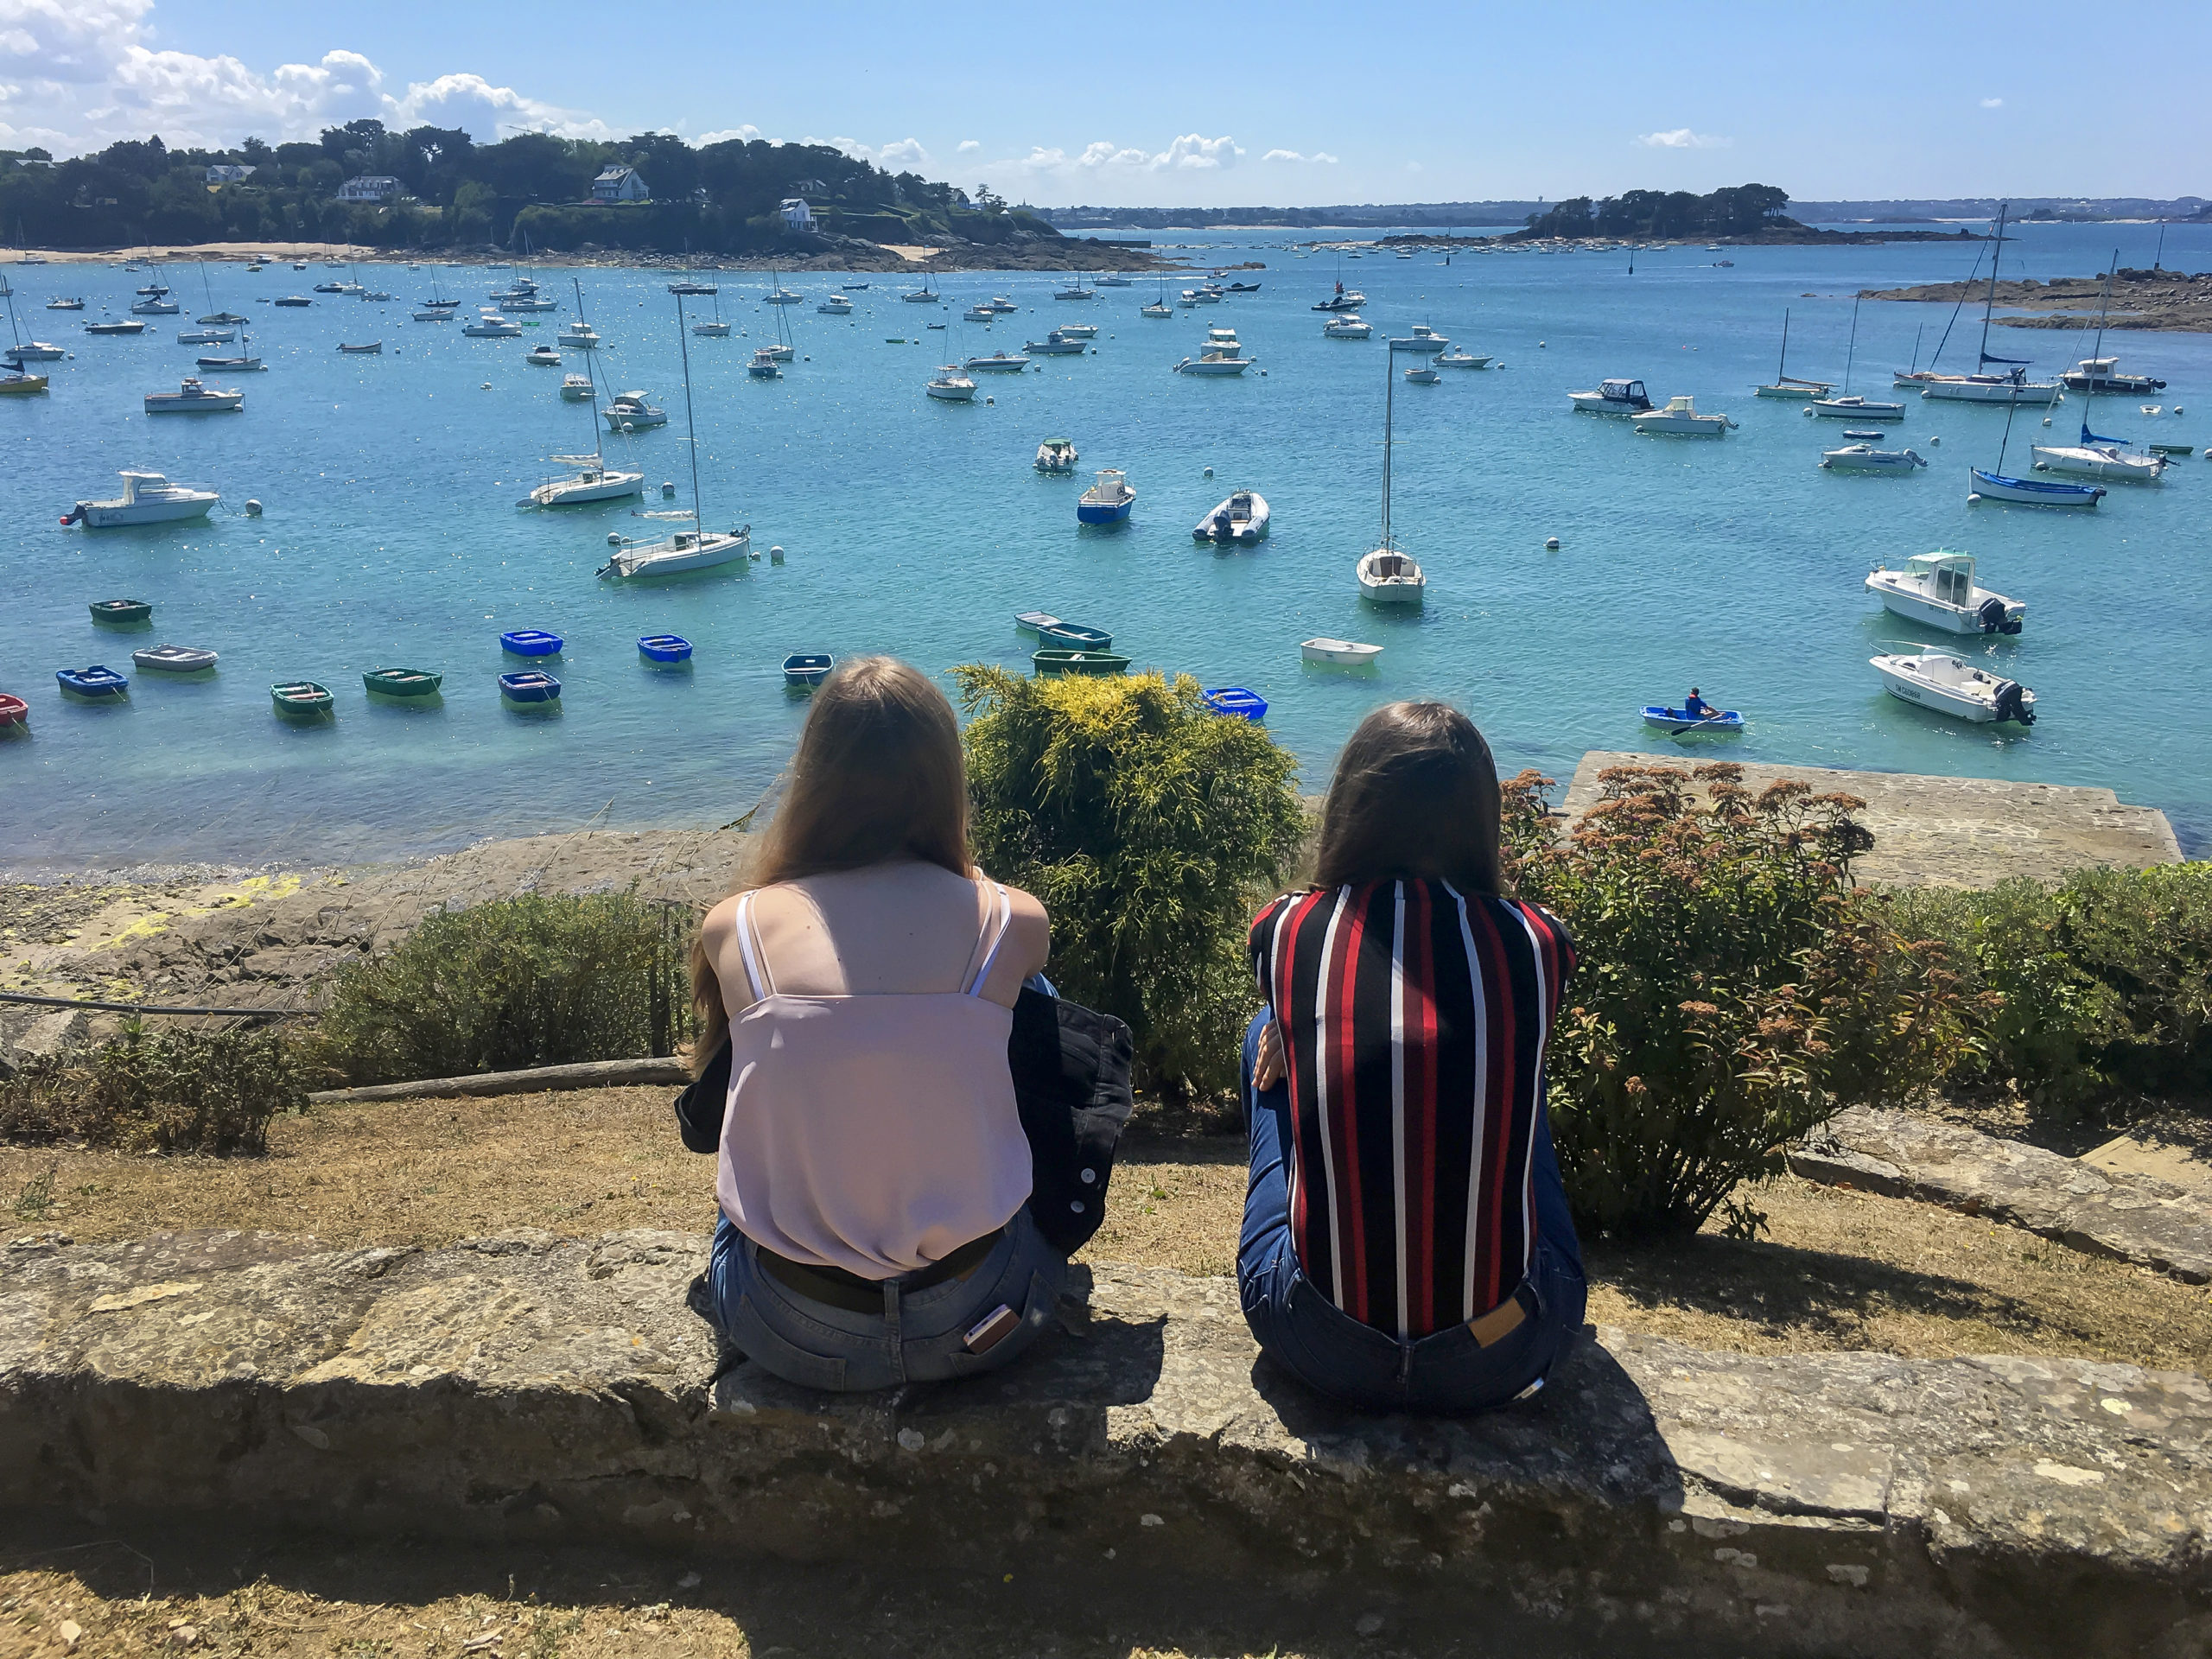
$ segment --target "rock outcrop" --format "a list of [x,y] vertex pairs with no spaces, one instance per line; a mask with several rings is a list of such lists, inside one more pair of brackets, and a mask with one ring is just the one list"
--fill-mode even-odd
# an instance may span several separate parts
[[1870,1353],[1752,1358],[1606,1330],[1581,1344],[1541,1395],[1507,1411],[1462,1422],[1365,1417],[1317,1401],[1257,1358],[1229,1281],[1103,1266],[1063,1305],[1061,1330],[1012,1370],[899,1399],[816,1395],[740,1366],[710,1384],[715,1344],[684,1303],[702,1240],[636,1231],[575,1243],[541,1236],[486,1240],[432,1254],[237,1233],[175,1235],[86,1249],[51,1236],[16,1241],[0,1268],[0,1503],[18,1513],[508,1539],[616,1538],[663,1548],[978,1567],[1135,1572],[1347,1575],[1721,1651],[2096,1655],[2201,1653],[2212,1629],[2204,1535],[2212,1517],[2212,1393],[2200,1377],[2084,1362],[1993,1358],[1916,1362]]

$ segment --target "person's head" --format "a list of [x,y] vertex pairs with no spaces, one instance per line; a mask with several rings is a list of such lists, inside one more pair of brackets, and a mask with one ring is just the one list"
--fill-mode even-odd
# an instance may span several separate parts
[[1464,714],[1438,702],[1397,702],[1376,709],[1361,723],[1343,749],[1325,804],[1317,860],[1316,885],[1327,887],[1402,877],[1441,878],[1465,891],[1497,894],[1503,889],[1499,861],[1501,797],[1493,757],[1481,733]]
[[1693,696],[1697,696],[1701,695],[1700,688],[1694,685],[1691,688],[1690,694]]
[[[970,874],[969,813],[963,748],[955,713],[943,692],[918,670],[889,657],[849,660],[817,689],[786,778],[780,805],[748,859],[747,886],[754,887],[906,859],[937,864],[963,877]],[[702,1029],[695,1053],[702,1063],[718,1048],[727,1021],[718,982],[702,950],[695,947],[692,956],[693,995]]]

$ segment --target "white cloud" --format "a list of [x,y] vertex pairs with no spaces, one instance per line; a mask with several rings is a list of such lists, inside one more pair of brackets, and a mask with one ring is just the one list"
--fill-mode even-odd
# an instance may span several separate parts
[[1262,162],[1308,163],[1334,165],[1339,158],[1327,152],[1317,151],[1308,156],[1291,149],[1277,148],[1268,150],[1262,157]]
[[929,158],[928,153],[919,141],[909,137],[885,144],[878,150],[875,159],[888,169],[910,171],[927,164]]
[[1103,140],[1094,141],[1072,156],[1063,148],[1034,146],[1025,158],[991,164],[994,168],[1031,175],[1064,174],[1071,178],[1103,173],[1217,170],[1231,167],[1246,152],[1227,136],[1211,139],[1195,133],[1177,137],[1163,149],[1156,152]]
[[311,137],[326,126],[368,117],[397,127],[423,123],[465,128],[480,141],[520,128],[582,137],[610,136],[603,124],[468,73],[450,73],[392,91],[377,65],[359,52],[334,48],[313,64],[283,64],[264,73],[234,57],[155,49],[146,42],[153,0],[0,0],[0,132],[16,143],[35,133],[50,148],[70,153],[158,131],[171,145],[228,145],[251,133],[272,140]]
[[982,147],[981,142],[970,139],[960,142],[957,148],[957,153],[965,155],[979,151]]
[[1697,133],[1688,127],[1637,136],[1633,141],[1636,144],[1649,148],[1681,149],[1710,149],[1728,147],[1732,144],[1732,138]]
[[733,128],[718,130],[700,135],[695,142],[701,146],[732,141],[751,142],[764,137],[759,128],[747,123]]
[[1988,97],[1980,99],[1980,107],[1986,109],[1994,109],[2001,107],[2004,102],[2002,97]]

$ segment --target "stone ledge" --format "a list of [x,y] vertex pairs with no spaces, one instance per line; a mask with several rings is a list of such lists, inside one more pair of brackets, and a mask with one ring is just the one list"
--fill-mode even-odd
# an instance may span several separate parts
[[1611,1329],[1583,1344],[1541,1396],[1465,1422],[1363,1417],[1316,1401],[1258,1360],[1229,1281],[1101,1264],[1063,1310],[1064,1329],[1011,1370],[899,1400],[810,1395],[741,1367],[710,1389],[711,1340],[683,1301],[704,1241],[687,1235],[630,1231],[588,1241],[482,1239],[434,1254],[236,1233],[171,1235],[94,1248],[21,1240],[0,1265],[0,1503],[10,1510],[499,1539],[612,1538],[655,1548],[980,1567],[1118,1558],[1117,1572],[1381,1575],[1439,1595],[1502,1594],[1523,1611],[1601,1621],[1665,1642],[1755,1639],[1762,1654],[1932,1649],[1950,1655],[2197,1653],[2212,1633],[2212,1392],[2198,1376],[2075,1361],[1714,1354]]
[[1997,1218],[2083,1251],[2153,1268],[2194,1284],[2212,1281],[2212,1208],[2202,1196],[2152,1177],[2106,1169],[2021,1142],[1986,1135],[1903,1110],[1853,1107],[1841,1113],[1789,1155],[1789,1169],[1807,1179],[1893,1196],[1928,1199],[1953,1209]]

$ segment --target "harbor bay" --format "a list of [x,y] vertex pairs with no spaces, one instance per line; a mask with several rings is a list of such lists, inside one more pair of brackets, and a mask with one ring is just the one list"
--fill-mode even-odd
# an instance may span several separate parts
[[[1225,230],[1155,250],[1191,269],[1058,302],[1063,275],[988,270],[935,276],[942,304],[905,304],[898,275],[856,275],[850,316],[818,314],[838,276],[790,276],[792,357],[775,380],[747,376],[747,359],[779,333],[769,276],[723,275],[683,315],[734,324],[727,340],[683,335],[664,270],[577,272],[599,346],[590,404],[557,396],[588,353],[556,345],[558,368],[524,360],[576,315],[567,276],[534,273],[563,307],[505,339],[412,320],[434,287],[474,312],[511,277],[503,267],[360,265],[358,278],[390,303],[334,296],[280,310],[322,272],[162,265],[185,310],[130,337],[86,336],[82,323],[125,316],[143,275],[111,264],[9,268],[21,329],[67,347],[44,396],[0,399],[0,430],[16,478],[12,591],[0,611],[0,688],[31,705],[26,732],[0,740],[0,864],[26,874],[143,865],[343,862],[411,855],[547,828],[720,825],[772,787],[807,706],[780,669],[791,653],[892,652],[939,674],[968,661],[1027,670],[1036,643],[1012,619],[1033,608],[1107,630],[1133,664],[1255,690],[1314,788],[1360,715],[1392,697],[1445,696],[1477,718],[1508,770],[1535,766],[1565,781],[1584,751],[1653,747],[1637,710],[1698,687],[1745,728],[1679,740],[1684,757],[2101,786],[2166,813],[2192,855],[2212,840],[2212,582],[2203,556],[2212,339],[2131,330],[2103,348],[2167,386],[2152,397],[2097,398],[2096,431],[2195,448],[2153,486],[2116,485],[2091,512],[1968,503],[1967,467],[2024,470],[2031,444],[2073,441],[2084,399],[2007,411],[1891,391],[1892,369],[1971,366],[1980,317],[1942,302],[1868,304],[1847,346],[1855,293],[1965,279],[1980,243],[1648,250],[1497,254],[1359,251]],[[647,509],[690,506],[684,350],[705,527],[750,526],[758,560],[661,582],[601,581],[609,535],[663,534],[630,500],[550,510],[514,504],[592,444],[645,477]],[[1351,569],[1376,535],[1389,349],[1416,322],[1493,365],[1395,389],[1392,531],[1427,574],[1427,603],[1402,613],[1363,602]],[[1941,548],[1974,555],[1979,581],[2027,607],[2018,636],[1932,637],[1863,591],[1867,570]],[[1930,463],[1904,477],[1837,475],[1816,464],[1842,425],[1751,391],[1775,377],[1783,310],[1792,316],[1788,371],[1909,405],[1887,438]],[[2036,693],[2034,727],[1952,722],[1887,696],[1869,657],[1938,644]],[[246,396],[238,413],[149,416],[143,400],[192,372],[192,313],[235,311],[267,372],[207,378]],[[2149,263],[2149,226],[2033,225],[2005,244],[2006,274],[2049,279]],[[1677,442],[1573,410],[1567,394],[1621,375],[1737,423],[1719,442]],[[222,495],[207,520],[105,531],[54,522],[133,468]],[[1098,326],[1088,348],[982,381],[966,404],[925,394],[940,364],[1021,346],[1071,321]],[[503,632],[560,633],[558,716],[502,706]],[[1236,489],[1266,496],[1271,533],[1233,551],[1193,542],[1192,525]],[[2049,378],[2092,353],[2088,330],[2004,331],[1995,349]],[[1122,469],[1138,497],[1125,523],[1079,527],[1075,497],[1105,467]],[[1255,366],[1236,377],[1170,373],[1217,326],[1233,326]],[[54,673],[101,664],[133,676],[121,707],[63,700]],[[426,707],[365,696],[363,673],[403,664],[444,676]],[[1340,281],[1363,292],[1370,340],[1325,339],[1314,305]],[[169,679],[131,669],[131,652],[163,642],[216,651],[213,673]],[[270,683],[305,678],[332,689],[334,717],[302,724],[271,715]],[[1317,635],[1380,644],[1376,666],[1356,671],[1301,664],[1298,642]],[[1186,308],[1174,301],[1208,269],[1250,264],[1258,290]],[[671,412],[664,428],[612,433],[594,410],[631,388]],[[2166,226],[2167,267],[2212,266],[2212,227]],[[146,631],[96,628],[87,607],[125,596],[154,607]],[[637,639],[664,632],[694,642],[689,667],[642,661]],[[1080,452],[1071,476],[1039,474],[1036,446],[1062,435]],[[970,304],[1003,293],[1020,308],[987,326],[962,321]]]

